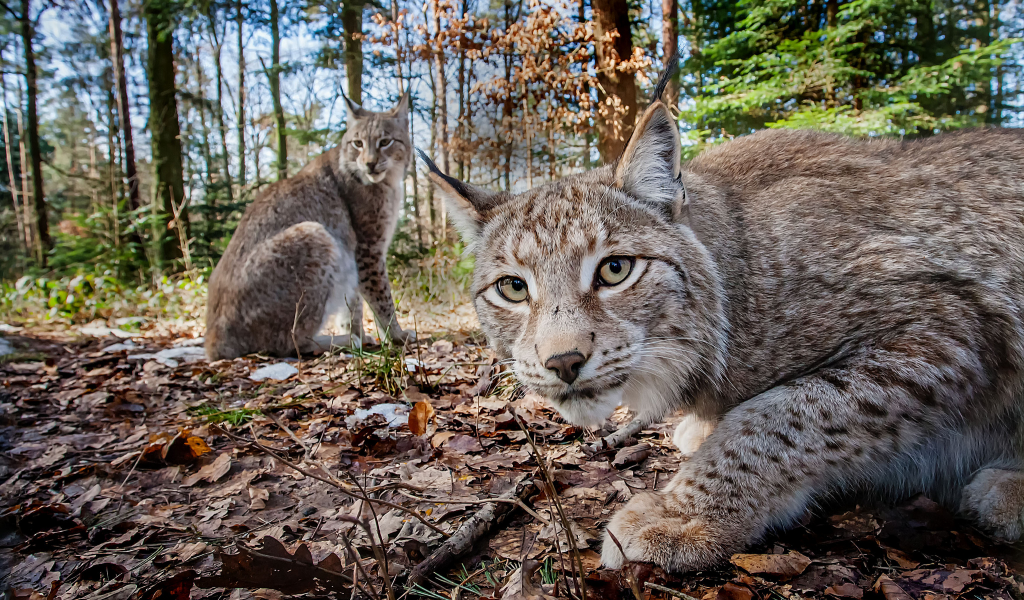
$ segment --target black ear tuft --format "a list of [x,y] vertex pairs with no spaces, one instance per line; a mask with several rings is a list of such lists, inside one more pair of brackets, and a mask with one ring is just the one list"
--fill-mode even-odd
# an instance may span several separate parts
[[439,176],[459,194],[466,198],[471,198],[473,195],[473,191],[467,187],[465,183],[442,172],[423,150],[416,148],[415,150],[420,158],[427,166],[429,170]]
[[679,57],[678,53],[674,53],[669,59],[667,68],[662,73],[657,83],[652,101],[657,101],[661,99],[670,80],[674,78],[679,69]]

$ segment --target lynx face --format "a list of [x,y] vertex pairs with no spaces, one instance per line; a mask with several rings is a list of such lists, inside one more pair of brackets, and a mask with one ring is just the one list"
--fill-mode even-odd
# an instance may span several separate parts
[[584,425],[599,425],[622,402],[645,416],[656,418],[690,400],[686,391],[720,372],[721,349],[719,287],[706,252],[680,218],[684,194],[678,175],[678,137],[663,105],[660,112],[646,115],[640,131],[649,138],[633,140],[619,165],[568,178],[516,195],[492,194],[435,172],[431,176],[445,196],[450,213],[477,255],[473,294],[478,315],[492,345],[503,355],[513,358],[515,373],[522,383],[550,400],[567,420]]
[[366,110],[346,99],[349,109],[348,128],[341,142],[341,150],[342,160],[359,175],[365,184],[374,184],[382,182],[391,173],[404,173],[411,156],[411,148],[407,112],[408,101],[407,96],[403,96],[398,105],[391,110],[379,113]]

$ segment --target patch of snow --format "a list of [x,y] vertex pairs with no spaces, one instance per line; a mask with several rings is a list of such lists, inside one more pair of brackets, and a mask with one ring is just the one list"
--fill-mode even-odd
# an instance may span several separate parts
[[181,363],[191,363],[207,359],[203,348],[189,347],[181,347],[162,350],[156,353],[129,355],[127,360],[134,361],[154,360],[159,363],[172,368],[176,367]]
[[172,345],[175,347],[191,347],[198,346],[200,347],[204,345],[205,341],[205,337],[198,337],[196,338],[183,338],[175,341]]
[[411,373],[415,373],[419,369],[425,369],[425,365],[420,361],[416,359],[408,356],[405,360],[407,370]]
[[111,335],[119,338],[126,339],[136,337],[137,334],[119,329],[109,328],[102,320],[96,320],[77,329],[83,335],[100,338],[111,336]]
[[14,347],[6,340],[0,337],[0,356],[14,353]]
[[106,353],[111,353],[123,351],[132,351],[140,347],[131,340],[126,341],[113,344],[102,349],[101,352]]
[[14,333],[22,331],[25,328],[21,327],[15,326],[5,323],[0,323],[0,332],[7,333]]
[[388,427],[397,428],[407,424],[409,407],[404,404],[379,404],[369,409],[356,409],[353,415],[346,418],[346,425],[351,429],[355,427],[358,423],[366,419],[372,415],[382,415],[388,423]]
[[266,379],[270,379],[280,381],[285,380],[298,373],[298,369],[291,365],[285,362],[281,362],[270,365],[267,365],[260,368],[255,371],[250,375],[250,379],[256,381],[262,381]]

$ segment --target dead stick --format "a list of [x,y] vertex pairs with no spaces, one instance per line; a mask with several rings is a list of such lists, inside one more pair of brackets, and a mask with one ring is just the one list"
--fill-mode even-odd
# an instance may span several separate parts
[[430,574],[440,571],[461,555],[469,550],[482,538],[511,513],[515,505],[506,501],[517,499],[525,502],[531,495],[532,480],[525,480],[498,498],[501,502],[488,503],[462,524],[451,537],[414,568],[409,577],[407,584],[410,588],[414,585],[424,583]]
[[637,418],[631,421],[619,429],[605,437],[600,439],[588,448],[595,453],[618,447],[623,444],[626,440],[638,433],[647,425],[647,421]]
[[420,521],[430,529],[447,539],[451,536],[428,521],[416,511],[405,507],[382,500],[361,496],[352,492],[339,483],[315,474],[304,469],[284,458],[258,442],[249,441],[231,434],[214,423],[212,426],[231,439],[254,448],[268,455],[306,476],[331,485],[343,493],[355,499],[371,502],[395,509],[410,515]]
[[645,581],[644,586],[654,590],[657,590],[683,600],[698,600],[694,597],[661,585]]

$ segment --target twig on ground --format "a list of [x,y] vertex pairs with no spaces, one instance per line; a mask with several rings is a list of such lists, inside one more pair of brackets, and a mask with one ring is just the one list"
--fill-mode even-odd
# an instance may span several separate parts
[[431,523],[417,511],[392,503],[383,500],[365,497],[355,493],[337,481],[317,475],[299,466],[259,443],[241,438],[228,432],[215,423],[211,425],[230,439],[256,449],[281,462],[296,471],[308,477],[331,485],[346,495],[358,500],[365,500],[404,512],[417,519],[430,529],[448,539],[450,535]]
[[351,545],[348,532],[342,537],[342,541],[348,552],[350,560],[354,563],[353,574],[352,578],[354,585],[359,587],[366,595],[374,600],[378,600],[379,596],[375,593],[367,593],[358,583],[355,576],[357,568],[362,575],[367,584],[370,584],[371,580],[363,568],[361,562],[360,557]]
[[585,574],[579,549],[576,543],[575,534],[561,504],[554,481],[547,466],[546,461],[536,445],[528,428],[517,413],[514,407],[510,405],[509,409],[513,417],[524,433],[529,444],[534,453],[541,471],[547,484],[549,498],[554,504],[566,534],[578,574],[577,589],[581,600],[587,600],[586,593]]
[[643,595],[640,590],[634,571],[630,568],[631,566],[619,541],[615,535],[610,531],[606,531],[622,555],[626,562],[621,570],[625,575],[635,598],[635,600],[644,600]]
[[683,600],[697,600],[696,598],[679,591],[673,590],[671,588],[650,582],[645,582],[644,586],[651,589],[662,592]]
[[[511,513],[514,503],[504,502],[488,502],[478,511],[468,519],[439,547],[413,569],[406,584],[410,587],[424,583],[430,575],[444,568],[459,556],[468,551],[483,537]],[[533,483],[530,479],[526,479],[494,500],[511,500],[515,498],[525,502],[530,496],[529,492]]]
[[550,523],[549,519],[544,518],[518,498],[511,499],[501,498],[493,498],[478,500],[446,500],[418,497],[399,490],[398,493],[411,499],[422,502],[441,504],[468,505],[482,505],[494,502],[501,502],[515,504],[545,525]]
[[390,570],[386,552],[382,549],[385,542],[380,529],[379,518],[373,506],[372,500],[358,480],[351,472],[346,471],[346,473],[362,494],[362,498],[371,511],[378,537],[379,545],[374,541],[373,536],[368,527],[365,523],[360,522],[370,539],[371,547],[379,563],[379,568],[383,569],[382,577],[389,600],[395,600],[394,592],[390,584],[389,574]]
[[609,435],[602,438],[588,447],[592,453],[602,452],[620,446],[628,439],[641,431],[646,424],[647,426],[647,421],[636,418]]
[[384,541],[380,535],[379,523],[376,518],[376,514],[374,514],[375,522],[377,526],[379,543],[374,540],[372,533],[368,526],[364,521],[350,517],[340,515],[339,520],[355,523],[363,529],[368,536],[372,550],[378,562],[379,568],[383,570],[381,574],[385,589],[389,600],[395,600],[395,596],[391,584],[388,563],[386,556],[386,552],[383,547]]
[[293,433],[291,429],[276,416],[271,413],[267,413],[266,416],[280,428],[286,432],[290,438],[298,444],[304,450],[304,454],[308,455],[308,449],[304,443]]

